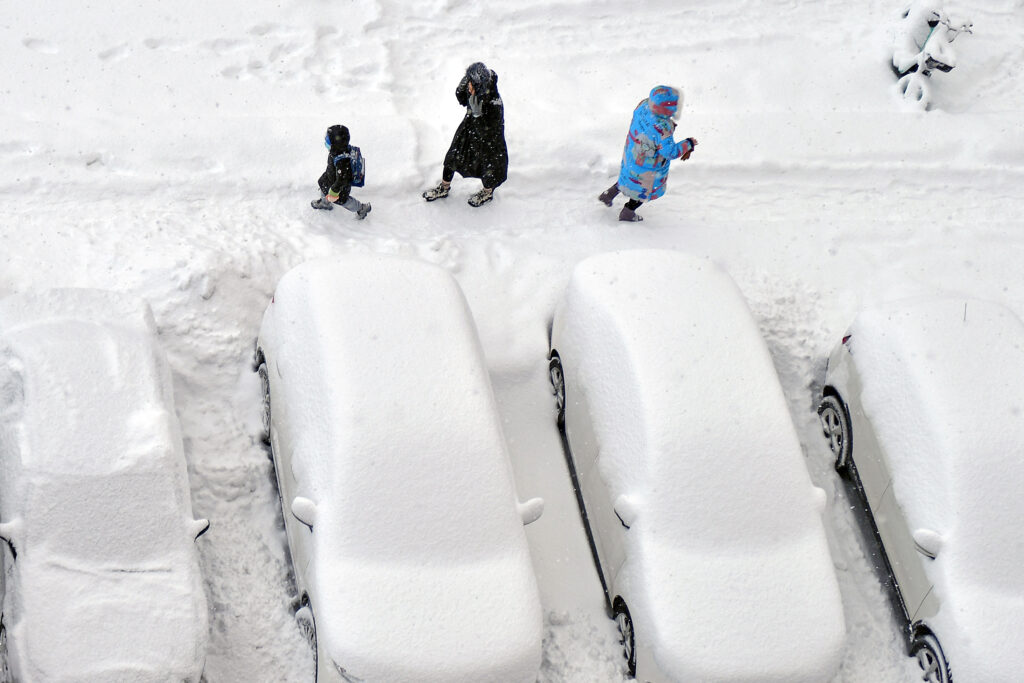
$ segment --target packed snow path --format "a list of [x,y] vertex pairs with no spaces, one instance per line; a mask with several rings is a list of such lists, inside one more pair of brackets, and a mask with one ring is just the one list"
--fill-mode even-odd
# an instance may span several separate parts
[[[279,276],[305,259],[349,250],[405,254],[443,265],[457,275],[476,317],[506,429],[521,497],[544,496],[546,515],[527,530],[548,619],[541,681],[620,682],[624,669],[613,622],[604,618],[600,592],[564,465],[546,375],[546,325],[574,262],[594,252],[642,246],[679,249],[710,257],[731,272],[761,323],[790,404],[813,480],[830,496],[826,519],[846,612],[849,639],[838,682],[904,681],[913,674],[813,415],[826,355],[860,306],[904,294],[940,291],[996,298],[1024,315],[1020,216],[1024,210],[1024,139],[1020,0],[965,3],[976,33],[957,42],[961,66],[935,78],[937,110],[923,115],[901,113],[886,62],[889,3],[723,2],[708,8],[661,1],[628,11],[614,2],[535,2],[496,7],[442,0],[424,3],[368,2],[331,6],[185,3],[172,14],[160,5],[110,10],[54,1],[52,11],[13,5],[0,31],[5,43],[0,182],[0,295],[59,285],[130,290],[150,300],[175,376],[176,401],[185,436],[196,516],[211,518],[212,528],[199,542],[212,614],[207,681],[309,681],[312,658],[292,620],[288,558],[270,462],[257,438],[260,397],[248,362],[260,319]],[[687,96],[678,132],[701,140],[691,160],[673,168],[666,197],[640,210],[645,223],[624,225],[595,198],[613,179],[632,107],[659,81],[684,86]],[[441,159],[462,113],[452,94],[465,65],[480,58],[497,71],[506,106],[511,178],[481,210],[464,204],[477,182],[456,179],[450,199],[426,205],[418,193],[438,179]],[[367,221],[307,208],[324,162],[323,129],[336,122],[348,124],[368,160],[368,187],[353,194],[375,206]],[[762,464],[751,434],[751,467]]]

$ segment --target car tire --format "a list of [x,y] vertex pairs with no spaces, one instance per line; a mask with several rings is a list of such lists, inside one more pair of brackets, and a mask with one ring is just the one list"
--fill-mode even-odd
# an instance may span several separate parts
[[620,597],[615,600],[614,613],[615,619],[622,638],[623,653],[627,663],[628,672],[630,676],[635,677],[636,673],[636,660],[635,637],[633,625],[628,607]]
[[922,680],[926,683],[952,683],[952,677],[948,662],[946,660],[942,649],[934,635],[928,632],[917,634],[911,645],[910,653],[916,660],[922,672]]
[[828,440],[830,449],[835,459],[835,469],[842,474],[848,471],[850,462],[851,436],[850,424],[846,408],[841,400],[835,395],[826,395],[817,409],[824,436]]
[[0,682],[5,683],[9,683],[12,679],[10,670],[8,664],[8,654],[6,628],[4,624],[0,621]]
[[307,597],[303,596],[302,601],[302,605],[296,612],[294,616],[297,625],[303,638],[308,642],[313,652],[314,674],[314,681],[317,681],[318,671],[318,651],[315,618]]
[[271,406],[269,376],[268,368],[265,362],[261,362],[257,371],[259,376],[262,394],[262,400],[261,417],[262,421],[261,428],[261,441],[265,444],[270,445]]
[[555,398],[557,413],[556,419],[559,427],[564,426],[565,416],[565,386],[563,369],[557,352],[553,352],[549,365],[549,378],[551,382]]

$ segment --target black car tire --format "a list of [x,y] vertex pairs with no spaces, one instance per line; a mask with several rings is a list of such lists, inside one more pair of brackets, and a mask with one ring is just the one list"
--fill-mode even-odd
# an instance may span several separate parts
[[0,683],[10,683],[11,679],[11,673],[8,664],[8,655],[6,629],[5,625],[0,620],[0,668]]
[[842,474],[848,471],[850,462],[851,438],[850,424],[846,408],[841,400],[836,395],[826,395],[819,406],[817,411],[820,419],[823,433],[829,443],[830,449],[835,459],[835,469]]
[[261,430],[261,439],[263,443],[269,445],[270,441],[271,405],[269,379],[268,369],[265,362],[261,362],[257,370],[260,380],[262,395],[262,402],[261,417],[262,421]]
[[952,677],[948,662],[946,660],[942,649],[934,635],[927,631],[916,636],[911,645],[910,654],[917,660],[922,672],[922,680],[926,683],[952,683]]
[[614,611],[615,619],[621,635],[624,656],[627,662],[628,671],[630,676],[635,677],[636,673],[636,662],[635,635],[631,618],[628,607],[621,598],[617,598],[615,602]]
[[553,352],[549,365],[549,378],[551,382],[554,393],[557,411],[556,421],[559,427],[564,426],[565,416],[565,388],[564,375],[560,359],[556,352]]

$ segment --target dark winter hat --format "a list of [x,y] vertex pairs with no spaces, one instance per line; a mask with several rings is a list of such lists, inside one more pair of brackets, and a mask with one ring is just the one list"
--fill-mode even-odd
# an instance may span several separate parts
[[466,78],[473,84],[475,89],[480,90],[485,89],[490,83],[492,79],[492,73],[483,62],[476,62],[467,67],[466,74]]
[[337,147],[344,148],[349,145],[350,135],[348,128],[343,125],[333,125],[326,130],[325,142],[328,147]]

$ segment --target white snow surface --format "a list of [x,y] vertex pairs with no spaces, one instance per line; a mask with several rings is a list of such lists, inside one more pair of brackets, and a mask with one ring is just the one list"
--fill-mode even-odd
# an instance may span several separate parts
[[[253,341],[276,283],[292,266],[317,257],[357,252],[413,256],[443,266],[457,278],[477,322],[520,494],[545,498],[545,516],[525,529],[546,614],[541,682],[619,683],[624,667],[613,622],[607,619],[561,451],[547,375],[545,329],[575,263],[595,253],[638,247],[670,248],[708,259],[727,269],[748,301],[780,377],[812,481],[827,492],[827,534],[840,585],[848,633],[836,682],[896,683],[916,676],[861,539],[814,412],[828,355],[858,310],[910,295],[941,293],[1000,301],[1020,316],[1024,308],[1024,117],[1024,1],[957,0],[957,10],[974,21],[974,33],[956,39],[957,69],[933,78],[933,112],[904,113],[889,65],[900,6],[887,0],[648,2],[554,0],[483,4],[443,0],[360,0],[346,3],[244,2],[108,5],[46,0],[5,5],[0,37],[5,48],[0,80],[0,295],[66,286],[124,290],[149,300],[172,371],[196,514],[213,522],[198,544],[209,605],[210,645],[204,674],[210,683],[310,681],[313,659],[291,616],[292,581],[271,465],[259,442],[259,384],[249,368]],[[666,196],[639,210],[646,222],[624,225],[595,198],[614,180],[633,106],[659,83],[679,84],[687,94],[677,134],[701,140],[691,160],[674,163]],[[467,64],[480,59],[499,73],[511,162],[509,180],[478,210],[464,204],[478,184],[456,178],[450,198],[425,205],[418,193],[437,182],[444,153],[463,111],[452,94]],[[375,207],[365,222],[344,211],[313,212],[308,205],[325,162],[324,129],[344,122],[368,160],[367,186],[353,195]]]
[[601,453],[597,461],[613,501],[624,496],[635,515],[626,538],[627,558],[624,571],[631,617],[665,673],[675,680],[822,681],[834,676],[844,635],[842,606],[821,517],[826,494],[812,484],[768,350],[739,290],[726,273],[706,259],[666,250],[630,250],[593,256],[577,264],[555,318],[556,346],[575,393],[583,391]]
[[1024,368],[1024,324],[1015,313],[1001,305],[973,298],[923,298],[861,313],[851,327],[851,346],[863,383],[862,404],[888,454],[896,499],[901,503],[911,529],[933,531],[941,540],[941,549],[927,568],[942,606],[934,622],[958,677],[981,681],[1013,681],[1024,662],[1019,653],[1000,644],[1024,640],[1024,629],[1014,617],[1024,606],[1024,542],[1019,538],[1024,509],[1019,493],[1024,474],[1020,453],[1024,438],[1024,389],[1018,379]]
[[300,490],[317,504],[309,558],[292,555],[305,565],[316,601],[317,636],[335,662],[360,679],[396,681],[535,681],[542,634],[539,598],[495,400],[472,318],[457,282],[447,270],[420,260],[358,254],[306,262],[284,275],[264,316],[259,342],[269,365],[270,382],[282,387],[271,409],[284,413],[288,431],[277,463],[290,468]]
[[181,437],[173,407],[170,372],[157,345],[152,314],[143,300],[111,292],[69,289],[10,296],[0,301],[0,376],[7,402],[0,418],[0,444],[5,457],[0,464],[0,520],[17,524],[15,561],[3,604],[12,657],[25,681],[130,681],[199,680],[208,641],[207,605],[200,572]]

